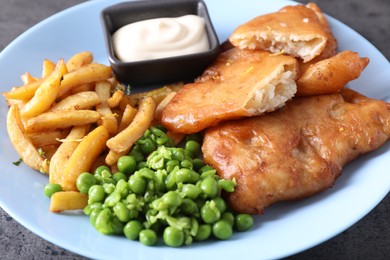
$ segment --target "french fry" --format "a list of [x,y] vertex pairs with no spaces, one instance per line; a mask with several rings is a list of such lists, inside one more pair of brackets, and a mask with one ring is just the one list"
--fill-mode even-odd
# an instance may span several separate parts
[[80,210],[87,206],[88,202],[88,196],[79,192],[75,191],[61,191],[54,193],[51,197],[50,206],[49,210],[52,212],[56,212],[56,213],[64,211],[73,210]]
[[3,93],[3,96],[7,99],[29,100],[34,96],[35,92],[38,88],[46,79],[47,78],[42,78],[31,83],[17,87],[13,87],[10,91],[6,92]]
[[132,107],[132,106],[128,104],[125,108],[123,112],[119,127],[118,131],[120,132],[121,131],[127,127],[132,122],[134,118],[137,113],[138,110],[137,109]]
[[108,166],[112,166],[116,164],[121,156],[123,156],[127,154],[130,150],[131,149],[127,149],[127,150],[118,153],[111,150],[108,152],[105,158],[105,162]]
[[65,98],[53,106],[49,111],[53,112],[54,111],[70,109],[82,110],[83,109],[88,109],[100,104],[100,100],[96,92],[92,91],[87,91],[83,92],[80,92],[69,96]]
[[92,63],[93,59],[93,55],[91,52],[85,51],[86,52],[81,52],[74,55],[67,61],[66,66],[69,72],[73,71],[82,67],[88,64]]
[[83,125],[97,122],[100,118],[100,113],[96,111],[90,110],[58,110],[60,111],[48,112],[39,115],[26,121],[25,128],[27,132],[33,132],[42,131],[61,128],[65,128],[78,125]]
[[98,156],[102,153],[105,148],[105,144],[109,137],[108,130],[103,126],[99,126],[93,130],[87,135],[83,139],[74,151],[71,156],[63,171],[63,174],[61,180],[61,185],[63,190],[67,191],[71,190],[75,191],[77,190],[76,183],[77,177],[82,173],[90,170],[94,162]]
[[121,101],[124,96],[124,91],[122,90],[116,90],[113,94],[107,101],[108,104],[110,108],[114,108],[118,106],[119,105]]
[[170,93],[166,95],[164,99],[160,102],[156,108],[156,110],[154,114],[154,118],[157,122],[161,122],[162,112],[168,104],[176,94],[178,92],[170,92]]
[[57,140],[65,138],[69,133],[69,129],[54,129],[56,130],[52,130],[37,132],[26,133],[26,134],[31,141],[35,147],[40,147],[50,145],[58,145],[61,143]]
[[[95,89],[95,84],[93,83],[84,83],[86,84],[82,84],[73,88],[68,92],[66,94],[72,95],[80,92],[90,91],[94,91]],[[66,96],[67,95],[63,95],[62,97]]]
[[46,59],[44,59],[42,67],[42,73],[41,77],[43,78],[47,77],[54,71],[56,64],[50,60]]
[[36,81],[38,79],[34,77],[31,74],[27,72],[28,73],[24,73],[21,77],[22,80],[25,85],[28,84],[29,84]]
[[102,120],[101,124],[105,126],[108,130],[110,134],[114,134],[117,133],[118,128],[118,124],[117,120],[115,116],[108,105],[107,100],[109,99],[110,95],[111,87],[111,83],[108,81],[100,81],[96,83],[95,90],[100,100],[100,104],[96,105],[96,109],[102,116],[101,120]]
[[21,118],[30,118],[38,115],[44,112],[49,109],[54,102],[57,97],[59,90],[61,80],[63,76],[66,72],[66,68],[63,60],[60,60],[57,64],[55,69],[53,73],[42,83],[36,91],[34,96],[21,110]]
[[113,137],[107,141],[107,146],[114,152],[118,153],[123,152],[131,148],[134,143],[141,137],[150,125],[153,119],[156,106],[156,103],[152,97],[146,97],[141,100],[138,111],[134,119],[130,125]]
[[58,148],[52,157],[50,161],[49,175],[49,179],[50,183],[55,183],[60,184],[61,182],[64,167],[66,166],[69,159],[76,148],[83,138],[88,132],[90,128],[90,125],[84,125],[82,126],[77,126],[73,127],[68,135]]
[[91,63],[77,69],[64,75],[63,79],[61,82],[59,96],[61,96],[73,88],[86,83],[96,82],[102,80],[108,79],[112,77],[112,72],[111,67],[101,64],[95,63]]
[[7,128],[8,134],[12,144],[22,159],[25,164],[34,169],[41,171],[44,163],[44,160],[37,149],[33,144],[29,138],[24,134],[22,121],[21,121],[19,109],[17,105],[12,105],[9,110],[7,116]]

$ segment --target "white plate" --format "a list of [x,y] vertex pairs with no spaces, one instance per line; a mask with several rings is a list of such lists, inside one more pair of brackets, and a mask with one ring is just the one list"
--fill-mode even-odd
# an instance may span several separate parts
[[[19,158],[8,138],[5,127],[7,106],[3,98],[0,98],[0,166],[2,178],[0,184],[0,206],[25,227],[47,240],[62,247],[90,258],[109,259],[131,258],[136,259],[207,259],[213,257],[224,259],[259,259],[280,258],[294,254],[314,246],[340,233],[358,221],[377,205],[390,189],[390,177],[388,169],[390,159],[389,142],[378,150],[362,157],[346,167],[342,176],[333,188],[311,198],[292,203],[283,203],[270,207],[263,216],[256,217],[254,229],[244,233],[236,233],[230,241],[210,241],[178,249],[173,249],[165,246],[147,247],[124,238],[103,235],[94,230],[86,216],[66,214],[53,214],[48,211],[49,201],[43,194],[43,187],[48,181],[47,177],[30,169],[22,164],[18,168],[11,163]],[[35,26],[22,35],[6,48],[0,55],[0,92],[21,84],[19,76],[28,70],[34,75],[40,75],[41,63],[44,58],[55,60],[62,58],[67,59],[77,52],[88,50],[93,52],[97,61],[108,64],[99,17],[100,11],[105,7],[119,1],[102,0],[87,2],[64,11]],[[348,49],[359,52],[361,56],[370,57],[371,62],[360,78],[352,83],[351,87],[371,97],[390,100],[390,89],[386,87],[390,81],[390,65],[375,47],[354,31],[331,17],[329,19],[335,35],[338,39],[341,50]],[[221,1],[206,1],[213,22],[221,41],[224,41],[236,26],[260,14],[276,11],[283,6],[296,3],[288,1],[247,0],[244,5],[241,1],[225,0],[221,9]]]

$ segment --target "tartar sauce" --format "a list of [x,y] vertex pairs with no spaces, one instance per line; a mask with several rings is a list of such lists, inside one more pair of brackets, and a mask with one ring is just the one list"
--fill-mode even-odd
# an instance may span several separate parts
[[205,22],[203,18],[195,15],[186,15],[181,17],[171,18],[158,18],[136,22],[124,26],[117,30],[113,35],[113,45],[116,56],[123,61],[133,61],[148,60],[197,53],[209,50],[209,44],[205,26]]

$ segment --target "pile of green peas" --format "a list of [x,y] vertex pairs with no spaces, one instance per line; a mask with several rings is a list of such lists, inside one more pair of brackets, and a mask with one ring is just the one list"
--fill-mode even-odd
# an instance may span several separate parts
[[173,140],[166,136],[165,128],[152,126],[144,134],[135,144],[129,154],[119,158],[117,165],[118,172],[112,173],[107,166],[100,166],[92,173],[84,172],[77,179],[77,187],[81,193],[88,194],[88,203],[83,212],[90,217],[91,224],[100,232],[107,235],[123,235],[132,240],[139,240],[142,244],[150,246],[157,244],[160,236],[165,244],[172,247],[177,247],[191,244],[195,241],[202,241],[213,237],[218,239],[225,240],[230,238],[234,231],[246,231],[253,227],[253,219],[251,215],[245,214],[234,214],[221,196],[222,191],[234,192],[235,181],[221,179],[216,173],[215,169],[207,165],[199,158],[201,154],[201,135],[191,135],[187,136],[183,147],[174,147]]

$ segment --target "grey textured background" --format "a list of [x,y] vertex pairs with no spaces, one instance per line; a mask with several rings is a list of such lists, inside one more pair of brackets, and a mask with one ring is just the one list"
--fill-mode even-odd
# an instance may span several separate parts
[[[324,243],[288,259],[390,259],[390,195],[388,195],[377,207],[359,222],[341,234]],[[390,60],[390,50],[388,46],[390,41],[390,0],[314,0],[325,12],[351,27],[361,34],[376,46],[386,57]],[[86,259],[40,238],[19,224],[0,208],[0,259]],[[77,0],[0,0],[0,51],[20,34],[35,24],[55,13],[84,1]],[[297,2],[306,3],[310,1],[301,0]]]

